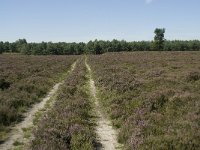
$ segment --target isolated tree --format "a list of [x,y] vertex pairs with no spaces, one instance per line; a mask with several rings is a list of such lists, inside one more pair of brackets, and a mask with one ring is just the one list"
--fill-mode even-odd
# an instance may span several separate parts
[[155,33],[154,42],[154,46],[155,50],[163,50],[164,48],[164,44],[165,40],[164,36],[165,30],[164,28],[156,28],[154,32]]

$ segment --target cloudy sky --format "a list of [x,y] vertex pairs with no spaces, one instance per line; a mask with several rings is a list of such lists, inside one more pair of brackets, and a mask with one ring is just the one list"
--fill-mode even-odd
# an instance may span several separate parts
[[172,40],[175,39],[187,40],[194,39],[200,39],[200,0],[1,0],[0,5],[0,41],[14,41],[20,38],[25,38],[30,42],[50,41],[57,42],[57,41],[78,42],[82,41],[85,42],[96,39],[110,40],[115,39],[124,39],[128,41],[152,40],[154,35],[153,32],[156,27],[166,28],[166,39]]

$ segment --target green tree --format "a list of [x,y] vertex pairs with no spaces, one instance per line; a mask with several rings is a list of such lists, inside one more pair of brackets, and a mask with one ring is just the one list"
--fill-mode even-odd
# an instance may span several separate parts
[[18,52],[17,51],[16,43],[10,43],[9,46],[9,51],[10,53],[14,52]]
[[16,46],[16,52],[21,52],[21,48],[25,46],[24,45],[28,44],[27,43],[26,39],[20,39],[15,42]]
[[30,55],[31,54],[31,50],[30,45],[26,44],[24,44],[21,46],[20,53],[27,55]]
[[85,50],[87,54],[94,54],[95,53],[94,50],[94,42],[93,41],[89,41],[86,46]]
[[1,40],[0,42],[0,53],[1,55],[4,51],[4,44]]
[[95,40],[94,43],[94,50],[95,54],[102,54],[102,48],[98,40]]
[[4,43],[4,52],[9,52],[9,47],[10,43],[8,41]]
[[50,42],[48,42],[47,45],[47,51],[48,51],[50,55],[58,55],[58,51],[56,45],[54,43]]
[[165,30],[164,28],[156,28],[154,32],[155,33],[154,42],[154,46],[155,50],[163,50],[164,48],[164,44],[165,40],[164,36]]
[[117,52],[121,51],[122,46],[121,48],[121,42],[115,39],[114,38],[111,42],[112,48],[112,52]]

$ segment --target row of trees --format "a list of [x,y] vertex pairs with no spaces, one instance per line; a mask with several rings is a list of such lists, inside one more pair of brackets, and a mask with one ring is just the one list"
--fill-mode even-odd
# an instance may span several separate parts
[[21,54],[32,55],[78,55],[86,53],[87,54],[101,54],[107,52],[133,51],[200,51],[200,42],[199,40],[187,41],[169,41],[165,40],[164,36],[165,30],[164,28],[156,28],[154,32],[155,34],[154,41],[147,41],[131,42],[127,42],[123,40],[121,41],[115,40],[115,39],[111,41],[106,41],[100,40],[90,41],[87,43],[67,43],[63,42],[55,43],[50,42],[34,43],[27,43],[26,39],[20,39],[13,43],[5,42],[0,42],[0,53],[6,52],[23,53]]
[[32,43],[27,43],[26,39],[20,39],[15,42],[11,43],[7,42],[0,42],[0,53],[4,53],[2,52],[9,53],[20,53],[29,55],[33,54],[32,55],[69,55],[69,54],[76,55],[83,54],[86,44],[84,43],[67,43],[63,42],[55,43],[50,42]]
[[108,41],[104,41],[100,40],[90,41],[87,43],[67,43],[63,42],[57,43],[48,42],[36,43],[29,43],[24,39],[20,39],[15,42],[11,43],[7,42],[0,42],[0,53],[7,52],[16,53],[20,53],[30,55],[30,54],[35,55],[77,55],[85,53],[96,54],[101,54],[107,52],[133,51],[154,51],[158,50],[169,51],[200,51],[200,41],[198,40],[186,41],[166,41],[160,45],[152,41],[127,42],[123,40],[121,41],[116,40]]

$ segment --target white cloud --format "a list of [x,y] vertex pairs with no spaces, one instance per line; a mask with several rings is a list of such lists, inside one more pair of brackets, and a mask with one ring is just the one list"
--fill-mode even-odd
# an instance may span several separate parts
[[154,1],[152,0],[145,0],[145,3],[148,4],[152,3]]

